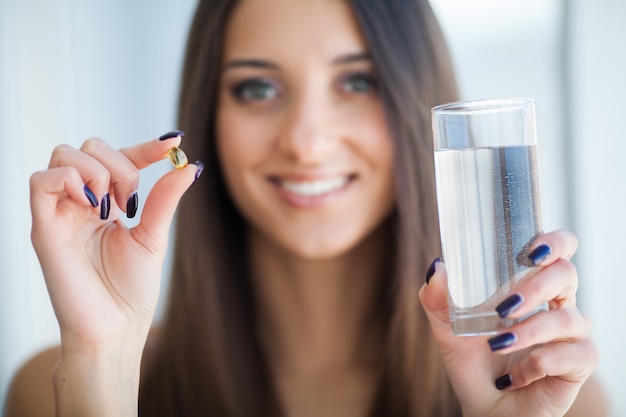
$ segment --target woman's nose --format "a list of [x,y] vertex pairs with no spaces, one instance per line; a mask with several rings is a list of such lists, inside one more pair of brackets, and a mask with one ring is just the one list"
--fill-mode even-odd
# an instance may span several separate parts
[[291,159],[299,163],[320,163],[336,143],[329,116],[332,111],[329,101],[320,94],[311,93],[293,101],[286,111],[284,120],[279,137],[279,149]]

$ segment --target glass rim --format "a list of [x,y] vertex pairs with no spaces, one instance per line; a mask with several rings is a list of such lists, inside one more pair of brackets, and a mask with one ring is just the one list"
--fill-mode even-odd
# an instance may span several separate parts
[[466,115],[473,114],[489,113],[513,111],[531,107],[534,105],[534,100],[529,98],[519,97],[511,97],[507,98],[484,99],[461,101],[452,102],[436,106],[431,109],[432,113],[441,115],[448,114]]

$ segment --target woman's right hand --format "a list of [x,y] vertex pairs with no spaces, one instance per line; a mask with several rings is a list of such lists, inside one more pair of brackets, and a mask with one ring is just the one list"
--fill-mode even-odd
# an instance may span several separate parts
[[40,261],[48,290],[61,331],[61,357],[53,374],[56,416],[136,417],[141,358],[158,300],[162,265],[167,245],[169,227],[178,201],[201,172],[203,166],[199,162],[184,168],[170,171],[157,181],[146,199],[139,225],[127,228],[120,219],[124,211],[131,218],[136,213],[139,170],[166,157],[169,149],[180,144],[179,132],[171,132],[158,139],[120,150],[113,149],[101,139],[90,138],[78,150],[64,144],[54,149],[48,169],[31,176],[32,242]]
[[84,142],[79,150],[67,145],[58,146],[53,152],[48,169],[33,174],[31,178],[32,241],[41,265],[52,304],[60,326],[63,353],[74,352],[82,354],[100,349],[117,349],[123,345],[131,349],[142,349],[149,330],[158,299],[162,264],[167,245],[169,227],[178,201],[201,172],[202,163],[192,164],[183,169],[172,170],[159,179],[146,199],[140,223],[130,229],[119,220],[125,211],[130,218],[136,210],[139,170],[166,157],[168,149],[179,145],[181,138],[171,131],[168,139],[157,139],[116,151],[101,139],[93,138]]

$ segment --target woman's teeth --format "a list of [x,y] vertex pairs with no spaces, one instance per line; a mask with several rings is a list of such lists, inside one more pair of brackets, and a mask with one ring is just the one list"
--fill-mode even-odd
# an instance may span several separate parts
[[284,189],[294,194],[310,197],[326,194],[340,189],[346,185],[349,180],[348,177],[339,177],[335,178],[311,181],[294,182],[288,181],[281,181],[280,186]]

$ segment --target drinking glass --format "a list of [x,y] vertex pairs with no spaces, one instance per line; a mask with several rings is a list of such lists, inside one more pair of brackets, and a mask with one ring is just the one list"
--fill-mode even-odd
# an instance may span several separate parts
[[[435,147],[435,160],[437,197],[443,257],[447,270],[450,317],[453,332],[458,335],[493,334],[525,318],[515,320],[501,318],[494,309],[521,280],[537,271],[528,258],[529,249],[537,235],[542,233],[536,151],[537,143],[533,100],[524,98],[509,98],[448,103],[431,109]],[[548,307],[544,305],[530,314]]]

